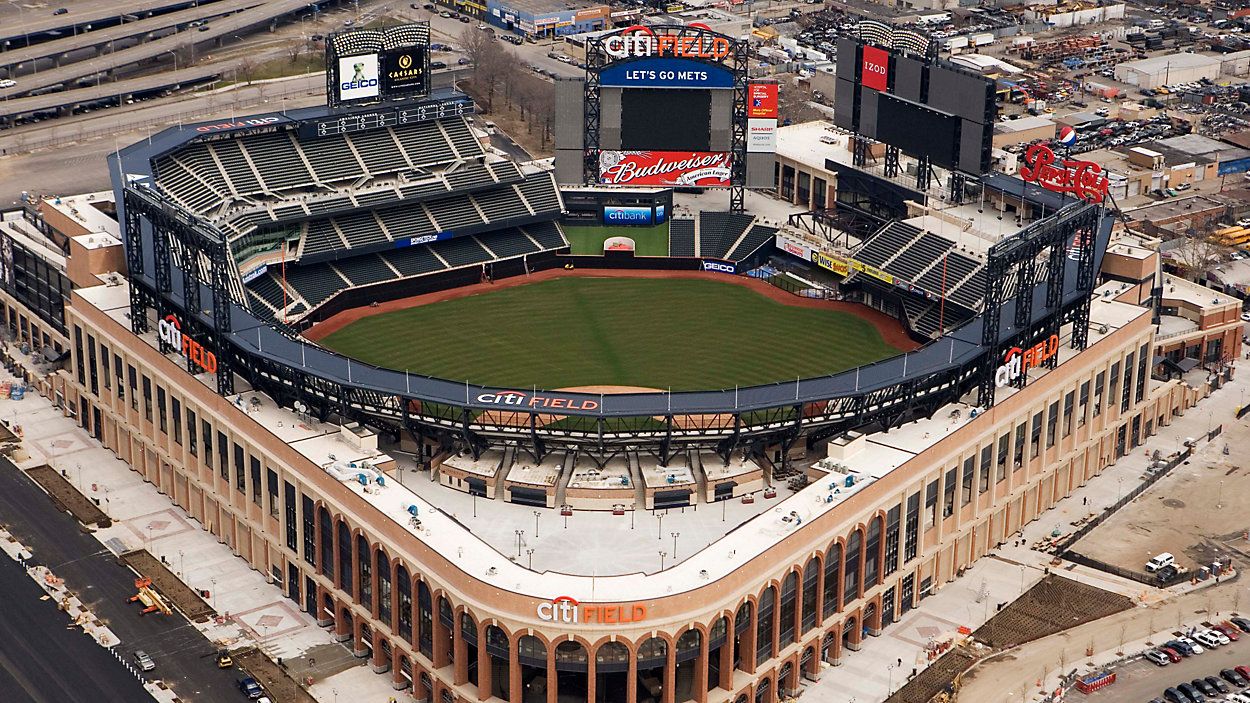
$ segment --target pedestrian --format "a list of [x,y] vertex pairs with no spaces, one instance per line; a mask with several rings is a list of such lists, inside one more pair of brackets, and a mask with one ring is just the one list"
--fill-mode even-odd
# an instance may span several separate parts
[[1088,497],[1083,497],[1083,506],[1087,506],[1088,504]]
[[897,666],[900,667],[902,666],[902,660],[903,659],[899,658],[897,660]]

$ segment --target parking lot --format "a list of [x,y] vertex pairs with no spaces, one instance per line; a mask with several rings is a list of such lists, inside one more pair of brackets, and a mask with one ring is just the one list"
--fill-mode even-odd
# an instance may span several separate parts
[[[1114,701],[1118,703],[1146,703],[1156,698],[1163,699],[1163,693],[1166,688],[1197,678],[1212,676],[1219,677],[1220,670],[1250,664],[1250,638],[1243,637],[1242,641],[1236,642],[1183,659],[1179,662],[1160,667],[1143,658],[1134,661],[1116,669],[1117,681],[1110,686],[1085,696],[1088,700],[1100,703]],[[1236,689],[1225,682],[1231,691]]]

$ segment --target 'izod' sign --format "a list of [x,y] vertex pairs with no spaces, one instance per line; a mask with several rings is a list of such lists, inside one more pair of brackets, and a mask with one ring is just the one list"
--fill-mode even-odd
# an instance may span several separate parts
[[182,333],[180,321],[171,313],[157,323],[159,339],[166,344],[178,350],[203,371],[209,373],[215,373],[217,369],[217,360],[214,354],[189,336]]
[[870,46],[864,46],[862,58],[862,75],[861,82],[864,86],[884,92],[887,90],[888,76],[888,66],[889,54],[885,50]]
[[549,602],[541,602],[537,605],[536,612],[538,618],[543,621],[574,624],[583,623],[608,624],[624,624],[641,622],[646,619],[647,609],[644,604],[581,604],[571,597],[561,596],[553,599]]
[[999,387],[1005,386],[1026,374],[1029,369],[1037,367],[1057,354],[1060,346],[1060,341],[1058,335],[1052,335],[1047,339],[1039,342],[1035,345],[1026,349],[1014,347],[1007,352],[1004,358],[1004,363],[997,368],[995,375],[995,385]]

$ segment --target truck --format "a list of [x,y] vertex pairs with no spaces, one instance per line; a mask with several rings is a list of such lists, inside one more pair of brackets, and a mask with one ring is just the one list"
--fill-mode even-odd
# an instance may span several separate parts
[[1144,564],[1147,572],[1154,573],[1164,568],[1175,564],[1175,557],[1170,553],[1164,552],[1157,555]]

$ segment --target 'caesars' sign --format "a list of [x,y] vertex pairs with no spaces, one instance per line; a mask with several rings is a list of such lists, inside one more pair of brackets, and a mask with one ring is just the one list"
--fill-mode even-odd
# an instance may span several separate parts
[[1004,363],[997,368],[995,375],[995,385],[1000,387],[1005,386],[1026,374],[1029,369],[1037,367],[1053,357],[1058,353],[1060,342],[1058,335],[1051,335],[1050,337],[1026,349],[1014,347],[1007,352],[1004,358]]
[[[731,43],[729,38],[713,34],[705,35],[700,32],[673,34],[663,33],[657,34],[652,28],[636,25],[624,29],[619,33],[603,38],[602,45],[604,52],[614,59],[663,57],[688,58],[722,61],[731,55]],[[705,25],[695,23],[679,29],[687,31],[692,28],[711,32]]]
[[214,354],[189,336],[182,333],[180,322],[172,313],[157,322],[158,336],[161,341],[177,350],[203,371],[209,373],[215,373],[217,369],[217,360]]
[[536,608],[537,617],[542,621],[575,624],[585,623],[606,624],[623,624],[640,622],[646,619],[647,609],[644,604],[581,604],[571,597],[559,596],[548,602],[540,602]]

